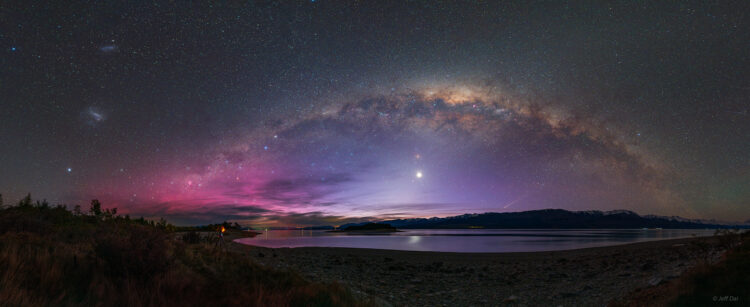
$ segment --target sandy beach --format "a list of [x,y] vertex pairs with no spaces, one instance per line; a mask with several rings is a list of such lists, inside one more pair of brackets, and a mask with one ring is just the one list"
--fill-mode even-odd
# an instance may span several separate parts
[[[706,261],[717,262],[724,252],[719,250],[713,238],[687,238],[553,252],[501,253],[448,253],[340,248],[283,248],[273,249],[232,243],[230,248],[243,252],[266,266],[300,272],[304,277],[314,281],[337,281],[364,295],[372,297],[386,305],[403,306],[501,306],[505,305],[526,306],[603,306],[617,300],[638,289],[660,284],[678,277],[696,264]],[[702,247],[697,242],[704,242],[709,248]]]

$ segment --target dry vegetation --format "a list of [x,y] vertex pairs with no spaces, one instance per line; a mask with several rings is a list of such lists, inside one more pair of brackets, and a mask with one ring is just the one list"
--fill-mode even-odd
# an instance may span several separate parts
[[750,302],[750,253],[750,234],[727,231],[716,233],[722,244],[728,250],[723,261],[713,266],[705,265],[698,268],[679,282],[679,296],[670,302],[670,306],[703,306],[714,304],[747,306]]
[[[731,306],[748,306],[750,302],[750,264],[750,232],[724,229],[717,231],[715,237],[718,241],[718,247],[726,252],[722,260],[714,265],[706,261],[677,279],[657,286],[638,290],[621,301],[613,302],[612,306],[708,306],[712,305]],[[700,248],[710,248],[704,241],[694,241],[693,244]]]
[[183,306],[188,305],[253,305],[276,306],[299,305],[363,305],[348,290],[337,284],[310,283],[292,272],[269,270],[240,254],[216,249],[209,243],[186,244],[169,233],[174,228],[164,222],[158,223],[118,216],[115,210],[102,210],[99,202],[92,202],[90,213],[82,214],[78,208],[72,212],[61,206],[51,207],[44,202],[32,203],[29,196],[16,206],[0,209],[0,303],[11,305],[35,306],[90,305],[98,306],[133,305]]

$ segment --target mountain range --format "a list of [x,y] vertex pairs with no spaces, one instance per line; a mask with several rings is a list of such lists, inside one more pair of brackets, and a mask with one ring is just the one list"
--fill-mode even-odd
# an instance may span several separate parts
[[[631,229],[648,228],[681,229],[730,228],[748,228],[748,225],[732,225],[710,221],[692,220],[674,216],[670,217],[650,215],[642,216],[634,212],[625,210],[607,211],[571,211],[560,209],[546,209],[520,212],[496,213],[468,214],[441,218],[423,218],[401,219],[374,221],[380,223],[385,223],[397,228],[408,229],[466,229],[473,228],[496,229]],[[339,226],[342,230],[350,226],[359,226],[367,223],[352,223]]]

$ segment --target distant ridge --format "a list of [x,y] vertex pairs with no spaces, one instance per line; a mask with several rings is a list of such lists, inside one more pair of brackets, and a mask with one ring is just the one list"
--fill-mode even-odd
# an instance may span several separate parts
[[[642,216],[634,212],[626,210],[604,211],[571,211],[560,209],[546,209],[520,212],[496,213],[468,214],[442,218],[422,218],[385,220],[376,222],[389,224],[393,227],[407,229],[463,229],[474,228],[497,229],[629,229],[649,228],[680,229],[729,228],[741,227],[746,229],[748,225],[729,225],[717,223],[707,223],[697,220],[691,220],[678,217],[667,217],[650,215]],[[344,228],[350,226],[361,225],[367,223],[353,223],[340,226]]]

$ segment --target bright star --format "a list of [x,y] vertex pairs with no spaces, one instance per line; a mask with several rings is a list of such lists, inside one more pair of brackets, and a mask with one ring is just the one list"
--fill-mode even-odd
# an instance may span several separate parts
[[73,172],[72,171],[72,168],[68,168],[65,170],[69,173]]
[[418,178],[422,178],[423,177],[423,173],[421,171],[417,171],[416,173],[416,177]]

